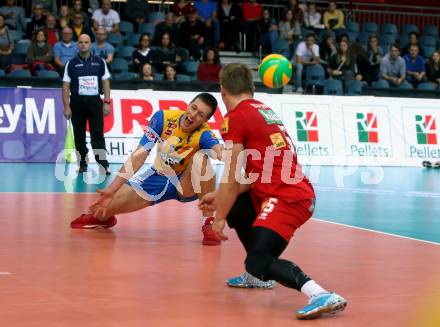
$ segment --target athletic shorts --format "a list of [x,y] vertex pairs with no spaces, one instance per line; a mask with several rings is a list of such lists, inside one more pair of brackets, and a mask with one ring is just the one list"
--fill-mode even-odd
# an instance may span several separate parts
[[307,221],[311,218],[315,207],[315,198],[293,202],[288,202],[279,197],[260,198],[256,196],[251,191],[251,198],[254,206],[257,212],[257,216],[253,225],[254,227],[258,226],[267,228],[273,230],[281,236],[288,242],[292,237],[295,231]]
[[170,200],[176,200],[182,202],[190,202],[198,199],[196,194],[190,197],[182,197],[177,190],[176,186],[182,175],[182,174],[175,176],[167,176],[159,174],[154,168],[150,168],[144,173],[131,179],[127,183],[141,196],[155,204]]

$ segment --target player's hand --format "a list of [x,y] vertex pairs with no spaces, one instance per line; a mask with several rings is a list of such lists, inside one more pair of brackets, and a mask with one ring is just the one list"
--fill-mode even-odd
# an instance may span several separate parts
[[223,232],[226,224],[226,220],[224,219],[219,219],[215,218],[212,225],[211,224],[212,229],[221,240],[224,241],[228,240],[228,238]]
[[71,118],[72,114],[72,112],[70,106],[65,106],[63,113],[64,117],[68,120]]
[[104,103],[103,108],[103,112],[104,116],[108,116],[110,114],[110,110],[109,105],[108,103]]
[[90,206],[91,213],[92,213],[94,217],[98,217],[100,218],[105,217],[109,205],[113,199],[114,195],[112,192],[105,189],[97,189],[96,192],[100,195],[98,199]]
[[215,202],[216,196],[216,192],[211,192],[206,194],[205,194],[199,202],[198,206],[201,211],[215,211],[216,209],[216,200]]

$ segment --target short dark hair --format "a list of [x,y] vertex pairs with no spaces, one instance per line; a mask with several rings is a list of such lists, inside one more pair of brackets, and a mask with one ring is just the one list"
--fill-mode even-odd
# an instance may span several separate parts
[[399,50],[400,52],[400,47],[398,43],[393,43],[390,47],[390,49],[394,47],[395,48]]
[[315,33],[314,32],[310,32],[306,34],[306,39],[307,39],[311,37],[316,38]]
[[234,96],[239,95],[245,93],[249,93],[253,95],[254,91],[254,86],[252,73],[249,68],[245,65],[240,63],[231,63],[224,66],[220,72],[220,83],[230,94]]
[[412,36],[410,35],[415,35],[418,41],[420,38],[420,36],[417,32],[413,31],[409,33],[408,32],[408,37]]
[[199,99],[205,104],[210,107],[211,111],[210,115],[206,118],[208,119],[211,118],[214,114],[218,105],[218,103],[214,96],[209,93],[206,92],[198,94],[195,98],[192,99],[190,103],[192,103],[198,99]]

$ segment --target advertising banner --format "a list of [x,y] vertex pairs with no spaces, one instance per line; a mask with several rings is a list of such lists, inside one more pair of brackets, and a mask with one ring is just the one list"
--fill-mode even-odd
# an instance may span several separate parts
[[63,110],[61,95],[61,90],[51,89],[4,88],[0,88],[0,161],[7,162],[54,162],[59,152],[63,150],[66,132],[66,122],[62,114]]
[[[299,159],[302,164],[325,165],[419,166],[423,160],[440,160],[440,101],[433,99],[403,99],[397,98],[290,95],[255,94],[255,97],[272,108],[283,122],[296,147]],[[63,148],[66,132],[66,122],[62,115],[61,90],[27,89],[0,89],[0,161],[54,162],[57,155]],[[185,109],[198,92],[172,92],[145,90],[128,91],[115,89],[111,93],[111,114],[104,119],[104,129],[109,162],[114,163],[122,163],[136,147],[152,115],[159,110]],[[216,114],[210,119],[209,123],[215,134],[220,137],[219,129],[226,111],[219,93],[213,93],[220,104]],[[154,150],[148,159],[150,163],[154,156]],[[90,137],[86,138],[90,147]],[[90,161],[94,160],[90,152]]]

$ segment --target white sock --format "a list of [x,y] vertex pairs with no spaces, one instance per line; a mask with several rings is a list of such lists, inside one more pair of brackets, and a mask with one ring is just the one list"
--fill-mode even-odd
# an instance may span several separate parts
[[313,280],[311,280],[307,282],[302,286],[301,291],[304,294],[309,298],[323,293],[328,293],[328,291],[324,289]]
[[205,217],[207,216],[202,216],[202,225],[204,225],[207,219],[213,216],[211,215],[212,216],[209,216]]

